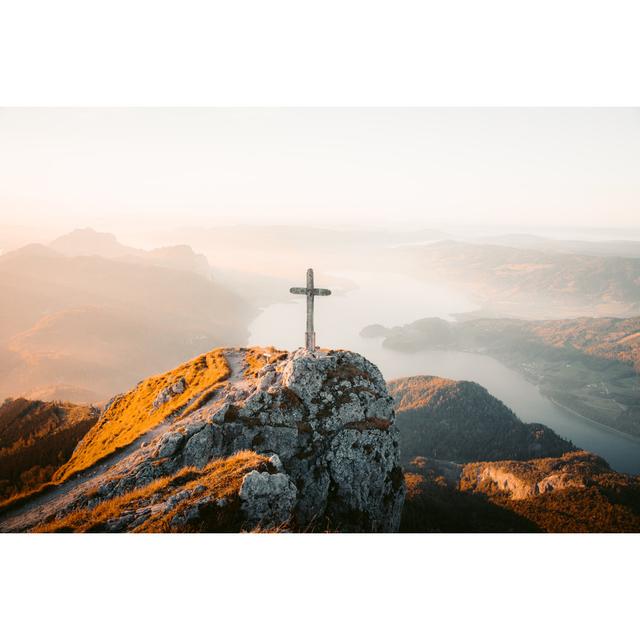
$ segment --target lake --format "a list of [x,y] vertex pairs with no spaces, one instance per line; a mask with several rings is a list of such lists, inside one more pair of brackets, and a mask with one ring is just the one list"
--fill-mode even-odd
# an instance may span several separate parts
[[[332,274],[337,278],[351,280],[358,288],[338,290],[329,298],[315,298],[315,321],[318,346],[348,349],[360,353],[377,365],[387,380],[399,377],[424,374],[477,382],[512,409],[522,421],[543,423],[578,446],[603,456],[616,471],[640,474],[640,440],[594,423],[557,406],[521,375],[487,355],[450,351],[423,351],[415,353],[402,353],[382,348],[381,339],[367,339],[359,336],[360,330],[367,325],[377,323],[387,326],[402,325],[424,317],[439,317],[452,320],[451,314],[474,310],[477,306],[464,295],[445,286],[420,281],[404,275],[351,271]],[[268,305],[250,326],[250,344],[265,345],[291,350],[304,344],[305,318],[305,296],[291,296],[292,302]],[[302,277],[300,282],[291,284],[304,286]],[[315,286],[323,287],[323,282],[318,281]]]

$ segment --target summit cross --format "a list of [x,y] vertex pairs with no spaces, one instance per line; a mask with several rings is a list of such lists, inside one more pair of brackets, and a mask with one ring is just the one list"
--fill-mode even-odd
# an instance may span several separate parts
[[302,295],[306,295],[306,321],[305,348],[312,351],[316,348],[313,316],[314,312],[314,296],[326,296],[331,295],[331,291],[327,289],[314,288],[314,278],[313,269],[309,268],[306,275],[306,287],[294,287],[290,288],[290,293]]

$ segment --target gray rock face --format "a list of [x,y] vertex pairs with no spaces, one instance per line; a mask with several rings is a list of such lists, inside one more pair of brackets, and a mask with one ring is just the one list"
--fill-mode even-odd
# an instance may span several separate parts
[[[345,351],[307,351],[302,349],[292,353],[252,350],[252,367],[245,364],[246,350],[229,350],[228,359],[234,363],[235,373],[205,403],[181,419],[176,419],[146,446],[122,461],[102,483],[98,493],[101,499],[119,495],[188,466],[202,467],[212,460],[247,449],[270,456],[275,473],[250,472],[244,479],[240,497],[248,524],[272,527],[289,521],[294,530],[390,532],[398,530],[405,491],[399,460],[399,438],[394,422],[394,404],[378,368],[358,354]],[[255,364],[256,358],[265,362],[263,367]]]
[[295,505],[297,492],[296,487],[285,473],[270,474],[266,472],[251,471],[244,478],[239,494],[242,509],[246,516],[247,525],[251,528],[259,526],[265,528],[276,527],[286,523],[291,519]]

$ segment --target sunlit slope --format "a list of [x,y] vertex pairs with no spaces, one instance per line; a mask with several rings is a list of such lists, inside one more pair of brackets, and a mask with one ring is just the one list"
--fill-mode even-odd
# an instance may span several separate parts
[[[110,523],[151,505],[158,506],[153,516],[130,531],[155,533],[164,532],[229,532],[241,530],[243,521],[238,496],[244,477],[252,470],[263,471],[268,467],[269,458],[251,451],[242,451],[227,458],[214,460],[201,469],[190,467],[184,468],[172,475],[160,478],[143,487],[103,502],[96,507],[79,509],[35,529],[39,532],[94,532],[107,531]],[[185,515],[203,496],[207,496],[212,506],[205,510],[203,516],[195,521],[178,526],[176,522],[186,520]],[[187,498],[172,505],[171,500],[178,492],[182,495],[189,494]]]
[[613,472],[602,458],[585,451],[566,453],[562,457],[523,461],[480,462],[465,465],[460,480],[459,487],[461,491],[484,495],[493,503],[510,510],[534,523],[543,531],[561,533],[612,532],[637,532],[640,528],[640,477]]
[[99,412],[95,407],[60,403],[33,401],[22,398],[8,400],[0,404],[0,500],[15,494],[32,490],[50,480],[57,468],[68,460],[78,443],[98,419]]
[[106,456],[131,443],[143,434],[159,425],[170,415],[187,410],[207,396],[230,376],[231,370],[222,349],[216,349],[163,374],[146,379],[131,391],[115,398],[96,425],[90,430],[77,447],[69,461],[56,472],[53,481],[60,482],[89,467]]

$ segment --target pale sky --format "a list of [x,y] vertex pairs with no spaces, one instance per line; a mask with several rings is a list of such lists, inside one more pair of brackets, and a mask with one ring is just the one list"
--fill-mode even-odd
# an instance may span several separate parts
[[640,109],[625,109],[197,109],[10,109],[0,109],[0,223],[117,229],[125,225],[167,227],[237,223],[363,224],[394,225],[399,222],[421,227],[449,225],[488,225],[637,226],[640,216]]

